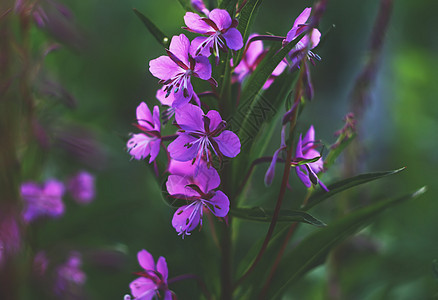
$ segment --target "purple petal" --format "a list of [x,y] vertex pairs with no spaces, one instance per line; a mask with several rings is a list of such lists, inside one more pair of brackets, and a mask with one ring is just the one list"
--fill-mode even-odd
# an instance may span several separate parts
[[287,64],[283,61],[281,61],[277,66],[272,73],[273,76],[279,76],[284,70],[287,66]]
[[51,179],[47,181],[46,182],[44,187],[44,191],[43,191],[46,196],[53,197],[62,197],[64,193],[65,189],[64,184],[57,180]]
[[140,277],[130,283],[130,287],[132,295],[137,299],[146,300],[151,300],[155,296],[155,292],[157,288],[156,284],[150,279],[142,277]]
[[231,28],[222,36],[225,38],[227,46],[231,49],[234,50],[238,50],[242,48],[243,46],[243,39],[241,33],[235,28]]
[[303,146],[303,151],[305,152],[307,147],[312,146],[314,141],[315,141],[315,131],[313,125],[311,125],[304,138],[302,142]]
[[[264,49],[262,40],[256,40],[258,41],[254,41],[249,45],[244,58],[248,64],[249,65],[253,65],[256,61],[260,54],[262,54]],[[249,36],[248,40],[249,40],[253,37],[258,36],[257,34],[253,34]]]
[[199,193],[187,186],[194,183],[189,176],[171,175],[169,175],[166,185],[167,190],[170,195],[184,195],[188,197],[194,197],[199,196]]
[[160,113],[159,108],[158,106],[154,106],[153,113],[153,119],[154,129],[158,131],[159,133],[161,130]]
[[303,146],[302,135],[300,134],[298,142],[296,148],[296,152],[295,156],[298,157],[304,157],[302,147]]
[[172,106],[172,104],[174,101],[174,93],[168,93],[170,94],[166,97],[167,92],[163,90],[167,87],[165,86],[164,85],[161,89],[157,90],[156,94],[156,98],[159,100],[162,105],[168,106]]
[[[190,54],[194,57],[201,55],[207,57],[209,57],[211,54],[210,50],[210,46],[206,45],[205,44],[203,48],[202,46],[199,53],[197,53],[197,52],[203,42],[205,42],[208,38],[209,37],[199,36],[192,40],[190,50]],[[210,43],[207,44],[211,44],[211,41]]]
[[272,183],[273,179],[275,175],[275,168],[279,153],[285,148],[283,147],[281,147],[275,151],[270,165],[265,175],[264,181],[266,186],[270,186]]
[[216,193],[210,200],[210,201],[213,206],[213,213],[218,217],[224,217],[228,214],[229,210],[229,207],[230,203],[228,197],[221,191],[216,191]]
[[184,92],[184,89],[180,88],[176,93],[172,92],[174,99],[172,106],[174,108],[176,108],[184,106],[190,101],[194,93],[193,87],[190,81],[190,78],[186,79],[188,80],[187,88]]
[[164,300],[172,300],[174,299],[172,295],[172,292],[170,290],[166,290],[164,293]]
[[309,8],[305,8],[302,13],[298,16],[294,22],[293,27],[298,27],[298,25],[305,24],[309,18],[311,13],[311,7],[307,7]]
[[217,127],[222,121],[222,119],[219,113],[215,110],[210,110],[207,114],[206,116],[210,119],[210,125],[209,127],[210,131],[214,131]]
[[165,258],[160,256],[157,262],[157,264],[156,268],[159,273],[163,276],[164,282],[167,282],[168,274],[168,270],[167,263],[165,259]]
[[215,23],[218,27],[221,30],[229,28],[231,25],[232,20],[229,14],[226,10],[220,9],[213,9],[210,13],[208,17],[213,21],[215,22]]
[[204,80],[207,80],[211,78],[211,76],[212,70],[211,65],[207,57],[202,56],[198,56],[196,57],[195,58],[196,64],[194,70],[194,71],[198,76],[200,78]]
[[156,158],[159,153],[160,148],[161,144],[161,140],[160,139],[156,139],[150,142],[150,158],[149,163],[152,163]]
[[202,204],[193,204],[189,206],[183,206],[178,209],[175,213],[172,220],[172,225],[176,230],[179,234],[188,235],[191,231],[197,227],[200,222],[201,218]]
[[150,111],[150,110],[145,102],[143,102],[137,107],[136,111],[136,115],[138,123],[140,126],[144,127],[149,130],[153,130],[154,128],[150,125],[155,123],[154,122],[151,112]]
[[170,79],[177,74],[185,71],[167,56],[161,56],[155,59],[154,59],[149,62],[149,70],[152,74],[154,76],[162,80],[166,80]]
[[234,133],[230,131],[227,130],[222,132],[219,136],[214,138],[214,141],[216,141],[222,154],[228,157],[233,157],[237,156],[240,152],[241,145],[238,136]]
[[204,34],[208,32],[208,31],[212,31],[212,28],[203,21],[200,16],[195,13],[189,12],[187,12],[184,17],[184,21],[187,27],[194,31],[198,33]]
[[296,167],[296,173],[299,178],[306,187],[309,188],[312,186],[312,183],[307,173],[307,171],[305,167],[303,166],[300,166]]
[[210,190],[212,190],[216,188],[220,185],[220,178],[218,172],[212,167],[208,168],[206,164],[204,163],[199,165],[198,171],[196,177],[194,178],[194,182],[202,191],[203,192],[207,194]]
[[191,160],[195,158],[198,152],[198,145],[194,144],[198,139],[187,134],[182,133],[171,143],[169,144],[167,149],[171,157],[172,158],[179,161],[187,161]]
[[173,36],[169,47],[170,52],[171,52],[187,66],[189,66],[188,56],[190,49],[190,42],[188,38],[183,34],[178,35],[180,36]]
[[311,33],[311,40],[310,49],[312,49],[316,47],[319,43],[320,42],[321,34],[319,30],[317,29],[313,29]]
[[173,175],[177,175],[193,177],[196,168],[196,164],[194,164],[190,161],[185,161],[183,162],[172,159],[171,158],[169,165],[169,170],[168,168],[169,173]]
[[147,251],[143,249],[144,250],[139,251],[137,255],[138,261],[141,267],[146,270],[155,270],[155,263],[152,255]]
[[180,108],[176,110],[175,117],[177,124],[184,130],[188,132],[204,132],[204,124],[203,117],[204,113],[200,107],[193,105],[189,104]]
[[150,142],[154,139],[149,137],[142,133],[138,134],[133,134],[131,139],[127,141],[127,146],[129,154],[135,158],[137,160],[141,160],[147,157],[150,153],[151,148],[150,147]]
[[41,190],[40,186],[32,182],[26,182],[22,184],[21,185],[20,190],[21,188],[21,193],[22,197],[34,197],[38,196],[41,192]]
[[81,204],[85,204],[90,202],[94,199],[95,195],[95,178],[89,173],[85,171],[81,171],[74,176],[68,180],[67,188],[73,198],[77,202]]

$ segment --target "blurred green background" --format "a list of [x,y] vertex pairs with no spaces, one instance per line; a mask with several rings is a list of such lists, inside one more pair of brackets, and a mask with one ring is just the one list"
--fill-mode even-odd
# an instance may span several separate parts
[[[84,255],[84,268],[88,277],[86,289],[90,299],[121,299],[129,290],[128,284],[136,277],[131,272],[140,271],[135,254],[145,248],[155,256],[167,257],[170,277],[186,273],[202,274],[205,261],[218,262],[217,254],[208,257],[207,251],[216,252],[206,229],[182,240],[171,226],[172,211],[161,198],[160,188],[146,162],[131,161],[124,147],[129,133],[134,131],[135,109],[142,100],[156,106],[155,92],[159,88],[158,81],[148,72],[148,61],[164,54],[163,50],[133,13],[132,8],[136,8],[148,16],[169,36],[182,33],[184,11],[176,0],[146,1],[105,1],[101,0],[77,1],[70,0],[63,2],[72,10],[83,37],[83,47],[75,51],[64,48],[50,54],[46,59],[46,66],[79,101],[76,109],[57,107],[44,113],[57,113],[64,124],[81,124],[93,131],[102,148],[105,159],[96,167],[76,161],[55,150],[49,154],[48,163],[39,177],[62,175],[65,171],[88,167],[97,177],[97,199],[88,206],[81,207],[69,201],[66,215],[60,219],[44,223],[37,231],[37,248],[44,249],[54,246],[80,250]],[[438,39],[435,31],[438,2],[400,0],[395,3],[380,62],[379,70],[371,90],[372,101],[367,105],[363,120],[357,125],[364,152],[360,157],[360,172],[389,170],[407,166],[401,174],[364,186],[361,194],[353,192],[333,198],[313,213],[328,223],[336,216],[337,203],[347,197],[351,207],[357,207],[365,196],[403,194],[427,184],[429,190],[425,196],[385,212],[376,222],[361,233],[368,246],[357,250],[346,247],[334,277],[325,267],[318,268],[289,290],[284,299],[328,299],[332,288],[340,288],[342,299],[430,299],[438,296],[438,282],[432,271],[432,261],[438,258],[438,243],[436,229],[438,225],[438,189],[434,181],[437,174],[438,156],[435,150],[438,146]],[[316,94],[298,124],[302,132],[314,123],[318,137],[328,144],[335,142],[334,132],[343,126],[342,117],[350,111],[350,92],[366,60],[370,36],[380,1],[358,1],[334,0],[330,2],[319,29],[324,33],[333,25],[337,25],[317,52],[323,59],[311,70]],[[308,1],[275,1],[263,2],[255,26],[255,32],[285,35],[301,11],[312,3]],[[170,287],[183,299],[199,299],[199,290],[194,282],[177,282]],[[342,169],[334,167],[325,178],[326,184],[341,178]],[[254,193],[259,193],[261,201],[275,195],[275,183],[271,190],[254,188]],[[257,170],[252,186],[262,186],[266,165]],[[100,262],[97,250],[112,250],[119,254]],[[247,226],[254,237],[264,235],[266,226]],[[292,188],[287,197],[303,190],[293,175]],[[276,148],[279,136],[274,136],[271,152]],[[309,230],[304,225],[301,235]],[[249,239],[243,246],[252,246]],[[36,36],[46,37],[35,31]]]

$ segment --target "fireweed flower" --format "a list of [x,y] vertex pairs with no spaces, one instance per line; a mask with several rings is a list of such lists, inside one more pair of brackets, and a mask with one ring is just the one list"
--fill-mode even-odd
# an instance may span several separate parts
[[72,293],[77,293],[81,289],[84,284],[86,279],[86,275],[81,269],[82,262],[80,254],[76,252],[72,252],[66,262],[57,267],[55,271],[56,278],[55,283],[54,289],[56,294],[60,296],[66,295],[70,295]]
[[[307,58],[313,63],[315,59],[320,61],[320,57],[312,52],[311,49],[315,48],[318,44],[320,40],[321,34],[318,29],[314,28],[299,41],[289,53],[289,56],[291,60],[291,69],[299,67],[301,60]],[[288,32],[286,37],[283,43],[284,45],[290,42],[296,38],[308,29],[308,25],[306,23],[309,19],[311,12],[311,8],[306,8],[297,18],[294,23],[292,29]]]
[[188,204],[178,208],[173,217],[172,224],[178,233],[183,237],[190,234],[198,225],[202,226],[202,219],[204,210],[209,211],[217,217],[224,217],[228,214],[230,202],[227,196],[221,190],[214,191],[220,184],[220,178],[216,170],[212,167],[208,168],[204,162],[200,166],[196,177],[192,176],[170,175],[166,184],[168,193],[178,199],[184,199],[188,201]]
[[136,109],[136,114],[138,123],[136,126],[145,133],[133,134],[131,138],[127,143],[128,152],[136,159],[139,160],[145,159],[150,154],[149,164],[150,163],[155,160],[160,150],[161,138],[160,130],[161,132],[160,114],[158,106],[154,106],[153,115],[151,113],[146,103],[142,102]]
[[[243,80],[251,74],[255,70],[258,65],[263,59],[268,51],[269,50],[264,50],[263,43],[261,40],[257,40],[250,43],[247,47],[244,55],[241,61],[238,66],[234,69],[234,76],[233,81],[243,82]],[[274,70],[271,75],[269,79],[264,83],[263,89],[267,89],[271,85],[274,80],[274,78],[278,76],[283,72],[287,65],[283,60]],[[253,34],[249,36],[248,41],[249,41],[258,34]]]
[[173,142],[168,145],[168,150],[171,158],[180,161],[188,161],[194,159],[199,161],[204,154],[209,165],[211,163],[211,155],[208,150],[211,149],[220,159],[224,156],[231,157],[237,156],[240,152],[240,141],[236,134],[226,129],[226,124],[217,111],[211,110],[205,115],[201,108],[189,104],[176,111],[175,117],[177,125],[181,128],[181,133]]
[[212,52],[216,57],[216,63],[219,64],[219,49],[226,51],[228,48],[232,50],[240,50],[243,46],[243,39],[241,33],[235,28],[238,24],[237,19],[232,19],[227,11],[222,9],[214,9],[209,13],[208,18],[204,18],[192,12],[187,12],[184,17],[184,20],[186,25],[185,29],[192,32],[207,35],[207,37],[196,37],[192,42],[192,51],[197,55],[203,55],[208,57]]
[[25,203],[25,207],[23,217],[26,222],[31,222],[42,216],[59,217],[64,213],[64,203],[62,202],[62,198],[65,189],[63,183],[52,179],[47,181],[43,185],[39,185],[33,182],[26,182],[21,185],[21,195]]
[[[145,271],[134,274],[142,276],[130,283],[131,294],[138,300],[150,300],[156,296],[160,299],[167,300],[172,300],[172,293],[167,287],[168,270],[166,261],[164,257],[159,257],[156,266],[152,256],[147,250],[141,250],[137,256],[140,265]],[[130,295],[126,295],[123,299],[131,299]]]
[[[323,171],[323,162],[322,157],[316,161],[299,166],[296,167],[296,171],[297,175],[304,185],[308,188],[319,183],[322,188],[326,191],[328,191],[327,187],[323,184],[316,174]],[[320,154],[315,148],[315,130],[312,124],[303,139],[301,134],[299,140],[297,144],[296,151],[296,155],[295,155],[297,159],[310,159],[315,158],[320,156]]]
[[90,203],[94,199],[95,195],[95,180],[94,176],[89,173],[85,171],[81,171],[69,179],[67,183],[67,189],[75,201],[81,204],[85,204]]
[[189,102],[191,100],[194,93],[193,87],[191,83],[191,77],[197,77],[204,80],[207,80],[216,85],[218,84],[211,78],[211,66],[209,60],[203,56],[192,56],[190,50],[190,40],[183,34],[172,37],[167,56],[161,56],[149,62],[149,69],[152,75],[160,79],[160,83],[164,84],[164,90],[167,92],[166,97],[173,93],[175,98],[172,104],[173,107],[178,107]]
[[210,12],[206,7],[203,1],[201,0],[191,0],[191,3],[193,7],[195,10],[204,14],[207,16],[208,16]]

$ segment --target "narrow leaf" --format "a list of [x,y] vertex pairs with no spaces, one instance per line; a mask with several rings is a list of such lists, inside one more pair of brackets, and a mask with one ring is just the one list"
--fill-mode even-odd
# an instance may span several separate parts
[[318,204],[323,201],[338,193],[353,187],[373,181],[383,177],[396,174],[404,170],[406,168],[401,168],[396,170],[390,171],[371,173],[363,174],[352,177],[339,181],[328,186],[329,192],[323,190],[319,190],[312,195],[308,200],[307,203],[302,206],[302,210],[307,210]]
[[330,225],[315,232],[306,238],[296,247],[291,252],[284,256],[270,285],[267,299],[273,299],[279,296],[286,287],[295,282],[307,272],[318,265],[323,263],[327,255],[332,248],[370,223],[381,212],[390,207],[403,201],[417,197],[421,195],[426,191],[426,187],[423,187],[413,193],[400,197],[382,201],[356,211],[342,218]]
[[136,14],[146,27],[149,31],[155,38],[158,42],[166,48],[168,48],[170,41],[170,40],[153,22],[143,14],[136,9],[134,8],[133,10],[135,14]]
[[[263,222],[271,222],[273,214],[273,210],[266,210],[261,207],[256,207],[252,208],[239,208],[231,209],[231,215],[238,218],[254,221]],[[316,218],[305,212],[301,211],[289,210],[285,209],[281,210],[278,218],[278,222],[298,222],[305,223],[320,227],[326,226],[326,224]]]
[[189,0],[178,0],[178,1],[181,5],[183,9],[187,12],[194,12],[193,8],[191,4],[191,1]]
[[347,138],[345,138],[343,142],[342,142],[335,148],[330,150],[330,151],[327,156],[324,160],[324,167],[327,168],[331,166],[335,161],[336,159],[351,142],[356,136],[356,134],[353,134],[351,137]]

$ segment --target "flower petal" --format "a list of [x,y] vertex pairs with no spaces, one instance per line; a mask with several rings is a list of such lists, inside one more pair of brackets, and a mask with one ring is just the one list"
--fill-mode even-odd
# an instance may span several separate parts
[[313,125],[311,125],[309,129],[306,133],[302,142],[303,146],[303,152],[307,152],[306,151],[309,146],[312,147],[315,140],[315,131]]
[[170,52],[171,52],[187,66],[189,66],[188,55],[189,55],[190,47],[190,42],[188,38],[183,34],[178,35],[180,36],[173,36],[169,47]]
[[228,157],[233,157],[237,156],[240,152],[241,145],[238,136],[234,133],[230,131],[226,130],[221,133],[218,137],[213,138],[217,143],[222,154]]
[[220,9],[213,9],[208,16],[210,20],[212,20],[217,26],[220,30],[226,29],[230,27],[231,25],[232,20],[229,14],[226,10]]
[[154,106],[153,113],[153,119],[154,129],[158,131],[159,133],[161,130],[160,113],[159,108],[158,106]]
[[143,102],[137,107],[136,112],[137,121],[140,126],[144,127],[148,130],[154,130],[153,126],[154,122],[152,115],[149,108],[145,102]]
[[309,18],[311,13],[312,8],[310,7],[308,7],[304,9],[302,13],[298,16],[294,22],[293,27],[298,27],[298,25],[305,24]]
[[159,273],[163,276],[164,282],[167,282],[168,274],[168,270],[167,263],[165,259],[165,258],[160,256],[157,262],[156,269]]
[[152,255],[147,251],[143,249],[144,250],[139,251],[137,255],[138,261],[141,267],[145,270],[155,270],[155,263]]
[[212,167],[209,168],[205,163],[201,163],[203,164],[199,164],[199,168],[198,168],[196,177],[194,178],[194,182],[202,191],[203,192],[207,194],[210,190],[212,190],[216,188],[220,185],[220,178],[218,172]]
[[174,93],[169,93],[169,94],[166,98],[167,92],[163,90],[167,87],[165,86],[164,85],[161,89],[157,90],[156,94],[156,98],[159,100],[162,105],[168,106],[172,106],[172,104],[175,98],[174,97]]
[[170,57],[166,56],[161,56],[155,59],[154,59],[149,62],[149,70],[152,74],[154,76],[162,80],[166,80],[170,79],[177,74],[185,71],[175,63]]
[[[199,53],[198,50],[199,47],[200,49],[201,44],[207,40],[208,38],[203,36],[199,36],[192,40],[190,50],[190,54],[194,57],[201,55],[207,57],[209,57],[211,54],[210,49],[212,47],[207,45],[207,44],[202,46]],[[211,42],[207,43],[209,44],[213,43]]]
[[190,81],[189,77],[188,80],[186,92],[185,90],[180,88],[176,93],[174,92],[172,93],[174,98],[172,105],[173,108],[176,108],[184,106],[191,100],[194,93],[193,87]]
[[185,133],[181,133],[172,143],[169,144],[167,149],[171,157],[172,158],[179,161],[187,161],[191,160],[195,158],[198,152],[198,144],[194,142],[198,139]]
[[214,131],[217,127],[222,121],[222,119],[218,111],[214,110],[210,110],[207,114],[206,116],[210,119],[210,123],[209,128],[210,131]]
[[299,178],[306,187],[309,188],[312,186],[312,183],[307,173],[307,171],[305,167],[303,166],[300,166],[296,167],[296,173]]
[[218,217],[224,217],[228,214],[229,210],[230,203],[228,197],[221,191],[216,191],[216,193],[210,200],[211,203],[213,207],[213,213]]
[[130,283],[130,287],[132,295],[137,299],[146,300],[150,300],[154,298],[155,292],[157,288],[155,283],[150,279],[142,277],[140,277]]
[[203,208],[198,206],[201,204],[193,204],[191,205],[186,205],[179,208],[175,213],[172,220],[172,225],[176,230],[179,234],[188,235],[191,231],[197,227],[200,222],[201,218],[200,214]]
[[188,197],[195,197],[199,196],[199,193],[187,186],[194,183],[191,178],[192,177],[187,176],[173,175],[169,175],[166,184],[167,191],[168,191],[170,195],[184,195]]
[[207,57],[203,56],[199,56],[195,57],[196,64],[194,70],[198,77],[204,80],[207,80],[211,78],[212,70],[211,65]]
[[150,143],[153,139],[149,137],[142,133],[138,134],[133,134],[130,140],[128,140],[127,145],[128,150],[129,154],[135,158],[137,160],[141,160],[147,157],[150,153]]
[[200,16],[195,13],[189,12],[187,12],[184,17],[184,21],[187,27],[191,29],[192,31],[203,34],[207,33],[207,32],[212,30],[212,28],[206,23],[202,20]]
[[175,118],[178,125],[184,130],[188,132],[204,132],[204,124],[203,117],[204,113],[200,107],[193,105],[189,104],[180,108],[176,110],[175,114]]
[[169,173],[173,175],[177,175],[193,177],[196,168],[196,164],[194,164],[190,161],[185,161],[183,162],[172,159],[171,158],[169,165],[169,170],[168,168]]
[[238,50],[242,48],[243,46],[243,39],[241,33],[235,28],[230,28],[227,32],[223,34],[224,39],[225,38],[227,46],[231,49],[234,50]]
[[152,163],[156,158],[158,156],[161,144],[161,140],[160,139],[156,139],[150,142],[150,158],[149,163]]

